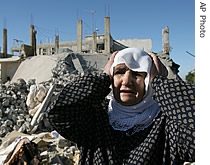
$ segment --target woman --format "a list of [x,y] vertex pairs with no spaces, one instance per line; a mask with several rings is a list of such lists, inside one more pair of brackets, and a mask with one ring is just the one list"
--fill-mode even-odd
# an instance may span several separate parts
[[[56,130],[63,136],[68,139],[77,143],[81,150],[80,164],[115,164],[113,165],[123,164],[182,164],[186,161],[195,162],[194,133],[194,87],[182,81],[170,80],[166,78],[167,72],[156,56],[152,53],[148,53],[136,48],[127,48],[117,52],[113,53],[106,65],[103,74],[99,75],[93,75],[91,74],[81,77],[74,82],[64,87],[57,100],[51,105],[49,115],[49,120]],[[107,100],[107,95],[111,92],[111,97]]]

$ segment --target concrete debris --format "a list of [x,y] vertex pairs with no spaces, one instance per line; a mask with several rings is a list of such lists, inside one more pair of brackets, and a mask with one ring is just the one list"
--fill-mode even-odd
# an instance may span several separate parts
[[[32,160],[37,163],[32,163],[34,164],[45,165],[49,164],[64,165],[74,165],[78,164],[80,151],[78,149],[76,144],[69,141],[65,139],[61,136],[55,131],[49,132],[41,132],[43,133],[29,135],[17,132],[18,131],[12,131],[4,140],[4,141],[0,147],[0,163],[1,165],[6,164],[10,164],[16,162],[16,163],[20,160],[25,162],[26,164],[31,163]],[[27,155],[28,160],[24,156],[24,154]],[[32,149],[29,152],[28,149]],[[24,146],[27,145],[27,148]],[[29,161],[29,156],[30,158],[30,162]]]
[[48,91],[48,88],[45,88],[42,84],[40,85],[32,85],[30,86],[30,90],[28,96],[27,95],[26,105],[27,105],[29,109],[29,113],[31,116],[35,116],[34,115],[37,111],[45,97]]
[[[38,150],[37,157],[33,159],[36,163],[38,160],[40,164],[44,164],[77,165],[79,157],[79,150],[74,142],[71,142],[64,138],[55,131],[52,128],[48,121],[44,117],[47,112],[46,110],[48,106],[58,95],[63,86],[67,83],[77,78],[80,74],[79,72],[72,69],[72,64],[69,57],[61,58],[57,63],[57,64],[52,70],[51,80],[39,83],[36,83],[36,79],[28,79],[27,82],[24,79],[20,78],[15,82],[8,82],[2,85],[0,93],[0,161],[1,159],[0,165],[5,161],[15,161],[12,157],[12,153],[16,149],[18,153],[23,151],[26,144],[30,147],[34,148],[36,147],[33,143],[37,144],[37,149]],[[22,141],[22,137],[26,137],[28,138]],[[11,139],[11,134],[14,136]],[[16,148],[20,145],[19,149]],[[9,159],[8,155],[11,156]]]

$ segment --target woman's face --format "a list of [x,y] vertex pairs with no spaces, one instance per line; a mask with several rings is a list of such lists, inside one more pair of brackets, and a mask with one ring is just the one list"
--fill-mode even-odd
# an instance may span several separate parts
[[144,81],[147,73],[145,72],[135,72],[131,70],[124,64],[118,64],[118,65],[114,67],[113,76],[113,93],[115,98],[117,102],[123,105],[128,106],[134,105],[138,103],[142,100],[145,93],[145,85]]

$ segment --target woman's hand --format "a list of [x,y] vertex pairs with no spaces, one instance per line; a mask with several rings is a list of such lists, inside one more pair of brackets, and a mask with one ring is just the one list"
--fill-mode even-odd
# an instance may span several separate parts
[[115,51],[110,57],[107,63],[106,64],[103,72],[109,75],[111,80],[112,77],[110,71],[110,69],[114,61],[115,56],[118,52],[119,51]]
[[155,54],[150,52],[147,52],[150,57],[151,57],[153,61],[150,73],[150,83],[156,75],[160,75],[166,77],[168,76],[168,71],[167,69]]

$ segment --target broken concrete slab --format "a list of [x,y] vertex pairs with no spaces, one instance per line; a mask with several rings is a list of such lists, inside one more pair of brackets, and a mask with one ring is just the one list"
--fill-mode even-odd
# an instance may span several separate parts
[[56,65],[59,60],[64,57],[68,55],[68,53],[62,53],[64,54],[54,55],[36,56],[35,56],[28,58],[21,63],[10,82],[15,82],[20,78],[25,79],[23,80],[28,81],[35,78],[37,83],[40,83],[45,81],[49,81],[52,77],[52,70]]

